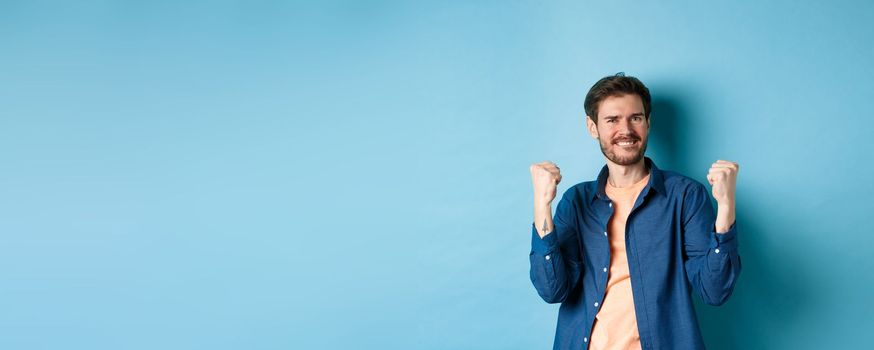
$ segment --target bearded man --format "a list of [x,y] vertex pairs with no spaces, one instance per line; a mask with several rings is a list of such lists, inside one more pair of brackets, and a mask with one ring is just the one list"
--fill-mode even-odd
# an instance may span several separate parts
[[[559,166],[549,161],[530,165],[534,193],[534,218],[530,258],[530,278],[539,295],[548,303],[561,303],[553,349],[704,349],[692,301],[693,290],[706,304],[721,305],[729,298],[741,269],[735,220],[735,188],[739,164],[719,159],[711,165],[707,177],[711,190],[693,179],[671,171],[661,170],[645,154],[650,128],[651,99],[649,90],[640,80],[620,73],[600,80],[592,86],[585,99],[587,132],[598,142],[606,162],[596,180],[574,185],[564,193],[553,217],[551,205],[561,178]],[[718,208],[715,214],[708,193],[714,197]]]

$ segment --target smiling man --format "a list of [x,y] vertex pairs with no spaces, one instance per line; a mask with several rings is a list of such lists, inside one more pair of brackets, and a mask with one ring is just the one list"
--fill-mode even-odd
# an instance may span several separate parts
[[[530,165],[534,192],[534,214],[530,277],[539,295],[548,303],[561,303],[553,349],[704,349],[692,302],[693,290],[708,305],[722,305],[730,296],[741,269],[735,224],[735,185],[739,164],[719,159],[711,165],[707,177],[711,187],[710,192],[700,183],[678,173],[659,169],[645,154],[650,126],[651,100],[649,90],[638,79],[619,74],[598,80],[585,98],[587,132],[598,142],[606,162],[596,180],[574,185],[563,194],[553,218],[551,207],[561,175],[557,165],[548,161]],[[715,214],[710,202],[710,194],[717,200],[717,210]]]

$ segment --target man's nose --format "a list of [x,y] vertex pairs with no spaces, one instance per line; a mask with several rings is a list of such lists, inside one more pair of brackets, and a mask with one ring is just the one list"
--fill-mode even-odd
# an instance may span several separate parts
[[631,132],[630,124],[628,120],[624,118],[619,118],[617,128],[619,133],[623,134],[627,134]]

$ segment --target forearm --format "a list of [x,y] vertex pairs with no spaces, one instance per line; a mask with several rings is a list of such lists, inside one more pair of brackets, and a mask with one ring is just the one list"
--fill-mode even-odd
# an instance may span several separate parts
[[713,198],[716,199],[718,209],[714,227],[715,232],[719,234],[723,234],[727,233],[735,222],[735,196],[736,180],[739,167],[738,163],[722,160],[717,160],[710,168],[707,178],[712,187]]
[[735,207],[734,203],[719,203],[717,206],[717,214],[714,228],[716,233],[721,234],[728,232],[735,221]]
[[554,227],[553,222],[551,206],[551,203],[541,203],[535,200],[534,207],[534,222],[536,229],[538,233],[541,238],[552,232]]

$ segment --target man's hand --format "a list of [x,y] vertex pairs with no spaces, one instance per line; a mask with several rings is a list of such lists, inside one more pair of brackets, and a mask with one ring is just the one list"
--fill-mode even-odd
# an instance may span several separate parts
[[722,160],[718,160],[710,167],[707,178],[712,187],[712,195],[720,205],[734,204],[735,194],[736,179],[739,168],[738,163]]
[[535,204],[548,205],[553,201],[556,195],[557,185],[561,180],[560,170],[557,165],[549,161],[533,164],[531,164],[530,169],[534,191],[534,200]]
[[722,160],[717,160],[711,167],[706,178],[712,187],[712,194],[718,205],[717,217],[715,225],[715,229],[717,233],[724,233],[728,231],[735,220],[735,198],[736,180],[739,169],[739,165],[734,162]]
[[552,231],[551,204],[556,196],[557,185],[561,180],[560,169],[552,162],[546,161],[541,163],[531,164],[530,169],[534,191],[534,208],[535,224],[541,237]]

